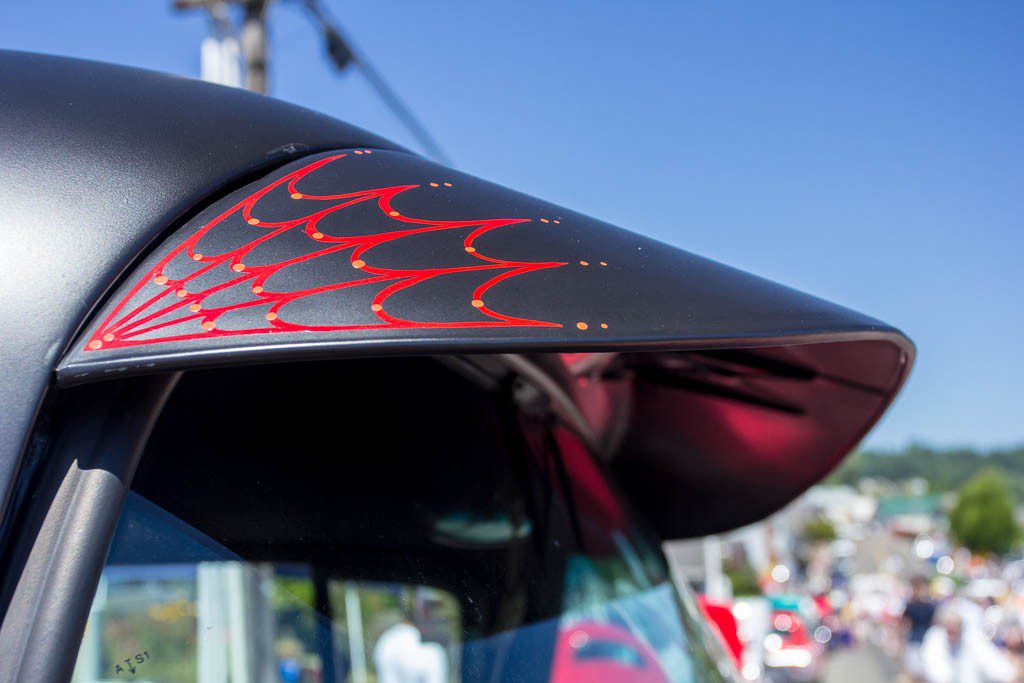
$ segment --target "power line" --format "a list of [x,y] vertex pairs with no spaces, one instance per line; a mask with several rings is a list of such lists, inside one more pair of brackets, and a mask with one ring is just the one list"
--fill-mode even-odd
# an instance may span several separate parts
[[[243,85],[246,89],[263,94],[268,92],[267,67],[267,11],[272,0],[173,0],[173,6],[177,11],[206,10],[210,20],[210,36],[203,41],[201,70],[204,79],[224,85],[239,87]],[[236,27],[231,17],[230,5],[240,7],[242,14],[240,25]],[[244,81],[239,68],[239,61],[244,61]]]
[[302,4],[323,33],[327,54],[340,73],[352,64],[357,67],[371,86],[392,112],[412,134],[427,153],[438,161],[447,165],[452,165],[451,160],[411,109],[405,104],[364,52],[358,49],[323,8],[318,0],[302,0]]
[[[230,50],[222,50],[225,42],[236,41],[236,45],[240,44],[245,67],[244,83],[247,89],[266,94],[267,90],[267,29],[269,8],[274,0],[174,0],[173,5],[178,10],[206,9],[211,19],[211,31],[220,43],[210,52],[219,66],[232,59]],[[365,53],[358,48],[317,0],[299,0],[323,36],[328,57],[340,73],[350,66],[357,67],[378,96],[432,158],[446,165],[452,165],[451,160],[413,111],[407,106]],[[242,20],[239,28],[234,28],[229,15],[228,6],[241,7]],[[224,82],[222,75],[214,80]],[[237,60],[237,51],[233,59]]]

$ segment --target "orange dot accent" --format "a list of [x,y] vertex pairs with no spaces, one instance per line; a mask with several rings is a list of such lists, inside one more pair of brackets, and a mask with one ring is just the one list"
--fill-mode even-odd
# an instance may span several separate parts
[[246,222],[251,225],[256,225],[260,223],[260,220],[256,218],[251,218]]
[[354,268],[360,269],[366,266],[366,262],[360,259],[357,259],[351,262],[351,263]]
[[263,292],[264,290],[263,286],[255,285],[257,286],[253,286],[251,291],[255,294],[259,294]]
[[368,155],[373,153],[369,150],[364,150],[364,153]]
[[601,261],[600,264],[602,266],[606,266],[608,265],[607,262]]
[[188,310],[194,313],[200,311],[201,309],[201,305],[197,303],[196,303],[189,305]]
[[448,182],[445,182],[444,185],[446,187],[452,187],[452,183]]
[[560,221],[558,220],[553,220],[553,223],[558,224],[560,224]]
[[579,262],[581,266],[588,266],[589,264],[589,262],[580,260],[582,261]]
[[549,223],[549,220],[545,218],[541,218],[540,221],[544,223]]
[[324,233],[318,231],[311,234],[313,238],[318,240],[324,238]]
[[204,321],[201,326],[204,330],[210,331],[214,329],[216,324],[212,321]]
[[238,263],[231,266],[231,269],[236,272],[240,272],[244,270],[245,270],[245,265],[241,263]]
[[476,251],[476,249],[475,248],[471,246],[467,246],[466,248],[465,246],[465,251],[469,253],[475,253]]
[[114,340],[115,336],[111,333],[108,333],[103,335],[103,341],[109,342]]
[[154,283],[158,285],[164,285],[168,282],[168,278],[163,275],[159,275],[154,278]]
[[479,299],[475,299],[471,302],[474,307],[478,308],[482,308],[484,306],[484,302]]
[[393,210],[389,212],[389,214],[390,216],[395,217],[399,216],[401,214],[397,211]]
[[88,348],[95,350],[100,349],[103,345],[102,341],[94,339],[88,343]]
[[189,292],[185,289],[180,289],[176,291],[176,295],[179,297],[183,298],[187,296]]
[[584,322],[577,322],[576,327],[580,330],[587,330],[588,328],[588,324]]
[[383,308],[382,304],[375,303],[371,305],[371,309],[375,312],[380,312]]
[[600,326],[603,329],[608,329],[608,324],[606,323],[601,323]]
[[265,316],[265,317],[268,321],[272,321],[277,319],[278,318],[278,314],[274,312],[268,312]]
[[302,193],[296,192],[293,193],[289,196],[293,199],[302,199],[303,197]]
[[201,261],[203,257],[202,254],[196,253],[195,252],[192,256],[193,260],[197,261]]
[[360,150],[356,150],[353,152],[357,155],[361,155],[364,153]]
[[439,184],[435,182],[431,182],[430,185],[430,186],[435,188],[439,187]]

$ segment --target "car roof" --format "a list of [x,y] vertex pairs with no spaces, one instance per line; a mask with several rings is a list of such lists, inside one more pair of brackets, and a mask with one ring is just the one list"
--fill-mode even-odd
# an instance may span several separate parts
[[400,149],[382,138],[319,113],[270,98],[181,77],[108,64],[44,55],[0,50],[0,152],[5,174],[0,189],[0,360],[0,491],[9,491],[22,449],[57,362],[92,309],[135,259],[161,235],[206,198],[286,160],[318,150],[361,145]]
[[[371,133],[278,100],[179,77],[86,61],[0,51],[0,142],[7,172],[0,190],[3,226],[0,230],[0,359],[7,370],[0,380],[0,486],[9,491],[37,412],[56,375],[62,385],[203,365],[380,353],[585,353],[551,372],[594,377],[612,402],[611,373],[626,369],[638,401],[614,466],[633,494],[648,492],[664,534],[694,534],[730,528],[775,510],[825,474],[877,420],[903,383],[913,359],[914,347],[900,331],[868,316],[573,212],[426,161]],[[302,298],[308,309],[248,306],[261,315],[244,329],[209,314],[172,258],[242,276],[256,274],[234,254],[196,252],[197,238],[261,240],[246,231],[288,225],[291,232],[257,264],[265,270],[289,263],[288,250],[298,248],[324,266],[309,277],[336,291],[359,273],[372,274],[402,296],[385,301],[381,290],[355,307],[349,298]],[[160,311],[145,306],[165,295],[201,309],[172,334],[149,330]],[[327,202],[340,209],[321,232],[302,216],[302,207]],[[417,230],[455,238],[454,242],[409,247]],[[580,389],[570,397],[584,411],[595,400]],[[332,261],[318,258],[332,238],[339,250]],[[288,182],[302,174],[316,189],[296,188]],[[253,201],[266,199],[262,223],[252,212]],[[475,270],[492,272],[484,281],[460,280]],[[676,213],[670,198],[642,198],[663,203],[668,217]],[[613,372],[608,356],[627,358]],[[416,280],[424,270],[439,271],[427,281]]]

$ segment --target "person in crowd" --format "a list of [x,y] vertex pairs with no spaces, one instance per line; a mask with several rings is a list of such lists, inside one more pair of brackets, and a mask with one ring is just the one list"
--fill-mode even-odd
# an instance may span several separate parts
[[905,640],[903,661],[904,673],[912,681],[918,682],[924,680],[924,671],[921,653],[922,644],[926,633],[932,625],[936,607],[930,593],[928,580],[923,576],[915,576],[911,582],[911,595],[904,609],[901,619],[905,634]]
[[380,683],[447,683],[448,675],[447,657],[443,647],[438,644],[423,641],[420,630],[413,624],[406,620],[395,624],[385,631],[378,640],[374,649],[374,662],[376,667],[377,679]]
[[1011,660],[1020,672],[1024,673],[1024,631],[1019,620],[1015,618],[1006,620],[1001,626],[998,633],[997,643]]
[[430,632],[434,621],[432,601],[423,593],[418,592],[413,595],[403,593],[400,597],[403,618],[383,632],[375,644],[373,655],[378,683],[448,683],[448,657],[444,646],[434,640],[435,634]]
[[976,629],[964,627],[964,621],[956,600],[941,605],[935,612],[934,624],[926,631],[920,651],[925,681],[929,683],[1012,683],[1020,672],[1011,660]]

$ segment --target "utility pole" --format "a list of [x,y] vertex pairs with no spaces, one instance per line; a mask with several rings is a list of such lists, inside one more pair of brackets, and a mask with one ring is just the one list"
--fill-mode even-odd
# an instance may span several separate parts
[[[176,10],[205,10],[209,15],[214,31],[221,41],[235,41],[240,48],[244,71],[242,83],[246,89],[263,94],[268,93],[268,43],[267,20],[268,8],[272,0],[175,0],[173,5]],[[229,13],[229,6],[241,7],[242,16],[240,28],[234,28]],[[225,69],[223,63],[209,69],[204,63],[203,75],[230,73],[234,69]],[[219,55],[216,59],[231,59],[231,50],[211,50],[203,55]],[[239,85],[230,81],[226,82],[214,75],[210,80],[227,85]]]
[[268,60],[267,13],[268,0],[248,0],[244,7],[244,16],[241,33],[241,45],[245,63],[245,89],[263,94],[268,93],[267,64]]
[[[201,49],[202,75],[205,80],[235,87],[242,85],[248,90],[264,94],[268,93],[268,14],[274,0],[172,0],[177,11],[204,10],[210,19],[211,35],[205,39]],[[358,69],[392,113],[434,159],[450,166],[451,162],[424,125],[374,66],[365,53],[358,50],[318,0],[300,0],[320,34],[328,57],[340,74],[352,67]]]

